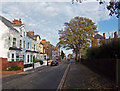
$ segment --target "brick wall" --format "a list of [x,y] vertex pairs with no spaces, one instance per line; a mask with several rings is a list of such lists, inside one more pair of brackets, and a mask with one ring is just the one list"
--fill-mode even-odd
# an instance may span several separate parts
[[13,65],[18,65],[18,67],[21,67],[23,72],[24,64],[23,66],[23,61],[7,61],[7,58],[0,58],[0,70],[5,69],[3,68],[11,67]]

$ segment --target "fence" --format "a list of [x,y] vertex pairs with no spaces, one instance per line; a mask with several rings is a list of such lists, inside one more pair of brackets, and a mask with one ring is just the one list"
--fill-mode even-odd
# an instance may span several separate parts
[[82,60],[82,63],[95,72],[104,76],[114,81],[116,81],[116,60],[114,59],[95,59],[93,60]]

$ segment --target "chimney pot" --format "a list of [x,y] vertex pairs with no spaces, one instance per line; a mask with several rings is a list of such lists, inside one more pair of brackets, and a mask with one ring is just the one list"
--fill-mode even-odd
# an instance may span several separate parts
[[117,32],[114,32],[114,38],[117,38]]
[[103,37],[105,38],[105,33],[103,33]]

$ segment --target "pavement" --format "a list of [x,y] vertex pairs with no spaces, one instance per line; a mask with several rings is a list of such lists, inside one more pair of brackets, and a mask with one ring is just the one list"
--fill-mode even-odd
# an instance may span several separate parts
[[63,88],[62,88],[63,90],[68,89],[72,89],[83,90],[98,89],[108,89],[108,91],[112,89],[115,89],[115,83],[110,80],[103,77],[95,73],[91,70],[89,69],[85,66],[83,64],[77,63],[73,60],[71,60],[71,65],[67,74],[67,75]]

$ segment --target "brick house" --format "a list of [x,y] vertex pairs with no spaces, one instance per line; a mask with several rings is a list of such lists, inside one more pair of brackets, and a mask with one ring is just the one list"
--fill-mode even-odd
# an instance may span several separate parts
[[47,54],[47,58],[50,59],[52,59],[52,46],[49,41],[47,41],[44,39],[43,38],[41,42],[43,45],[43,53],[46,53]]
[[95,39],[92,41],[92,45],[94,41],[94,45],[92,46],[101,46],[101,45],[109,43],[116,38],[118,38],[119,40],[117,33],[118,32],[114,32],[114,38],[110,38],[110,36],[107,40],[105,37],[105,33],[103,33],[103,36],[99,34],[98,34],[93,37]]
[[52,59],[58,59],[60,56],[60,47],[56,46],[57,47],[53,46],[52,47]]
[[99,34],[96,34],[93,38],[92,42],[92,46],[101,46],[102,44],[105,39],[105,33],[103,33],[103,36]]

